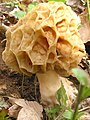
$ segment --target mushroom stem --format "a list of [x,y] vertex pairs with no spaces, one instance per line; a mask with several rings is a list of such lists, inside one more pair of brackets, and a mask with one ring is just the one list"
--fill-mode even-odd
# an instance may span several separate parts
[[55,71],[51,70],[52,71],[48,71],[44,73],[37,73],[37,75],[40,87],[41,99],[43,104],[47,105],[54,104],[57,102],[55,97],[56,91],[60,88],[61,84],[61,82],[59,78],[59,76]]
[[61,86],[61,80],[63,84],[66,91],[66,92],[68,99],[68,103],[72,105],[74,100],[75,100],[77,91],[75,87],[71,85],[73,84],[65,78],[59,76],[55,71],[51,70],[52,71],[48,71],[45,73],[37,73],[37,75],[40,87],[41,99],[41,100],[44,105],[48,105],[51,106],[58,103],[56,99],[55,95],[57,91]]

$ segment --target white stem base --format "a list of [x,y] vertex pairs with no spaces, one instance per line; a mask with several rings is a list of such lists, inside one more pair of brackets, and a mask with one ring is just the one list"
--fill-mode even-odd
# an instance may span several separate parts
[[47,105],[51,104],[55,104],[57,102],[55,97],[56,91],[60,88],[61,84],[60,80],[57,78],[59,77],[57,73],[54,71],[48,71],[48,72],[41,74],[40,73],[38,74],[37,75],[39,81],[40,87],[41,99],[43,103],[44,104],[46,105],[49,104]]
[[72,99],[75,99],[75,95],[74,92],[76,92],[76,89],[73,89],[73,87],[69,85],[72,83],[70,82],[66,79],[61,77],[54,71],[49,71],[45,73],[38,73],[37,76],[39,81],[40,87],[41,99],[43,104],[45,105],[49,105],[50,106],[56,104],[57,102],[55,95],[57,91],[61,86],[61,80],[64,85],[68,98],[70,102],[69,101],[69,105],[71,101],[72,103]]

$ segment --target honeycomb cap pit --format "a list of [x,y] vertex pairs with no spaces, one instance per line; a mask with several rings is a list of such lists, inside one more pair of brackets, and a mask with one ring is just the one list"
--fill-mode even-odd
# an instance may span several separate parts
[[6,34],[6,38],[7,40],[5,49],[2,54],[3,59],[7,65],[11,68],[16,71],[21,72],[27,75],[31,75],[32,73],[45,72],[49,70],[54,70],[60,74],[61,76],[65,76],[69,74],[72,68],[77,67],[77,66],[80,62],[82,58],[85,54],[85,48],[83,43],[80,38],[80,36],[78,32],[78,26],[80,22],[80,20],[76,14],[74,13],[70,7],[61,2],[57,2],[53,3],[41,3],[34,8],[24,17],[18,21],[18,23],[13,26],[9,28]]

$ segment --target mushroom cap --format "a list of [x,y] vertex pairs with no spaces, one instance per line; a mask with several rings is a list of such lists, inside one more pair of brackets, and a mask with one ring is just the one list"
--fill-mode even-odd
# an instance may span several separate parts
[[77,66],[80,62],[83,56],[85,56],[85,48],[83,43],[78,32],[78,25],[80,24],[80,20],[78,16],[74,13],[70,7],[61,2],[51,2],[49,3],[41,3],[39,4],[34,8],[26,15],[18,21],[18,23],[13,26],[9,28],[6,34],[6,38],[7,40],[5,49],[2,54],[2,57],[6,64],[11,68],[16,71],[21,72],[27,75],[31,75],[33,73],[45,72],[49,70],[54,70],[60,74],[62,76],[70,75],[69,74],[72,68],[77,67]]

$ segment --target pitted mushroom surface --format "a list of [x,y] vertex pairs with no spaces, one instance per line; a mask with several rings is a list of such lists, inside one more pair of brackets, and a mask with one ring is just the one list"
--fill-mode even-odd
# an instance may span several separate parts
[[76,67],[81,60],[82,58],[85,54],[85,49],[78,32],[78,26],[80,22],[80,20],[76,14],[72,11],[70,7],[62,3],[56,3],[41,3],[30,12],[23,18],[19,20],[19,22],[8,30],[6,35],[7,37],[7,42],[5,50],[3,53],[3,59],[8,66],[17,71],[21,71],[25,74],[29,75],[32,73],[41,72],[45,72],[48,70],[54,70],[60,74],[61,75],[67,75],[71,69],[71,68]]

